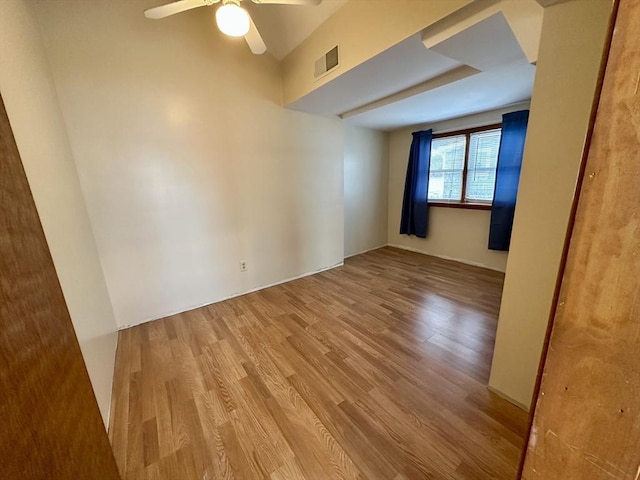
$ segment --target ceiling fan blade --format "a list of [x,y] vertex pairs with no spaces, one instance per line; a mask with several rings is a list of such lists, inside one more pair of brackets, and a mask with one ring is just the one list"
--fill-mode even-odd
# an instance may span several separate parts
[[295,5],[307,5],[311,6],[318,5],[323,1],[321,0],[251,0],[257,4],[272,4]]
[[218,0],[213,1],[201,0],[181,0],[179,1],[148,9],[144,13],[145,17],[152,19],[159,19],[188,10],[217,3]]
[[250,28],[248,32],[244,37],[252,53],[257,54],[263,54],[267,48],[263,40],[252,19],[250,19]]

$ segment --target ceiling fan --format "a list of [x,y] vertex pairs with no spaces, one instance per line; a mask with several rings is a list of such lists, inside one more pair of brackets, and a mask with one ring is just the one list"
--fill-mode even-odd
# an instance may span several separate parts
[[[263,54],[266,50],[266,45],[247,11],[239,5],[242,0],[181,0],[149,9],[144,12],[146,17],[152,19],[159,19],[188,10],[205,6],[211,6],[217,3],[223,3],[216,9],[216,22],[218,27],[224,34],[234,37],[244,37],[253,54]],[[312,5],[319,5],[323,0],[250,0],[256,4]]]

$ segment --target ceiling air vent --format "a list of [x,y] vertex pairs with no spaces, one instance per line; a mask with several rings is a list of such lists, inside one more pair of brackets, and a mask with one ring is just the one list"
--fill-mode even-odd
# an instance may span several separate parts
[[333,69],[339,66],[339,57],[338,46],[335,46],[324,55],[315,62],[314,77],[317,79],[323,76]]

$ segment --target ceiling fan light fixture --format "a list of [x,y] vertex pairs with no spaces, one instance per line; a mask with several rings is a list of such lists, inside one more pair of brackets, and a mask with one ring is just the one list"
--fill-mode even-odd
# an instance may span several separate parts
[[247,11],[234,2],[228,2],[219,7],[216,12],[216,22],[220,31],[229,36],[236,37],[240,37],[246,35],[250,28],[250,18]]

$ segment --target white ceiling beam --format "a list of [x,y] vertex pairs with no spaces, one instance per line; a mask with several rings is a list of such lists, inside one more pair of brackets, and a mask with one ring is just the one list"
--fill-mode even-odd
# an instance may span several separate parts
[[346,112],[339,114],[340,118],[344,119],[397,102],[402,100],[443,86],[463,79],[479,73],[481,71],[466,65],[464,65],[438,76],[388,96]]

